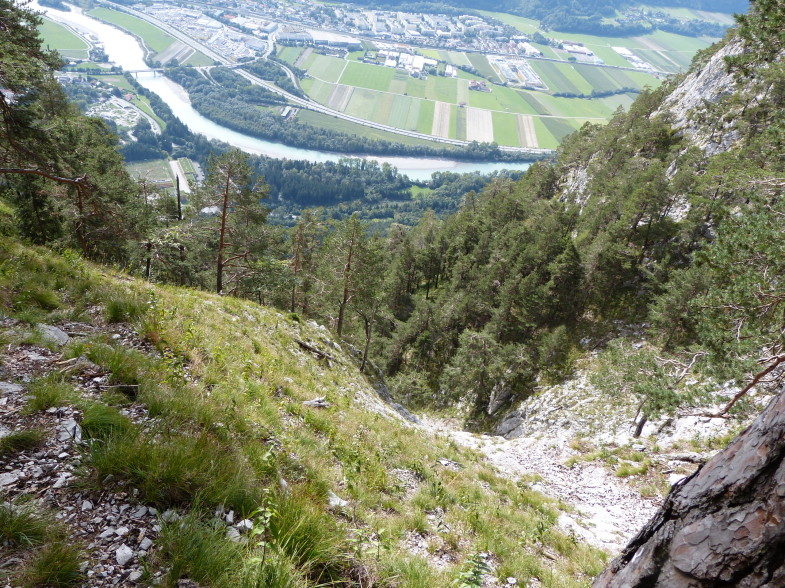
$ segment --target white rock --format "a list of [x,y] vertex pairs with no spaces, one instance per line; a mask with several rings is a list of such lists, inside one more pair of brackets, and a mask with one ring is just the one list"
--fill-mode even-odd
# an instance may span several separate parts
[[145,537],[141,542],[139,546],[141,550],[145,551],[149,550],[152,545],[153,545],[153,541],[149,538]]
[[235,526],[241,533],[248,532],[253,529],[253,522],[249,519],[243,519]]
[[333,509],[346,507],[349,503],[345,500],[341,498],[332,491],[330,490],[328,493],[328,503],[329,507]]
[[125,566],[134,556],[133,550],[125,544],[118,547],[115,554],[117,563],[121,566]]
[[91,501],[87,500],[82,501],[81,510],[84,511],[88,511],[93,509],[93,505]]
[[115,534],[118,536],[123,536],[127,535],[129,531],[128,527],[122,526],[124,527],[120,527],[115,530]]
[[233,510],[230,510],[224,517],[225,522],[230,525],[234,523],[234,514]]
[[668,477],[668,483],[671,485],[677,484],[687,477],[688,476],[686,476],[682,474],[677,474],[673,473],[675,474],[670,474]]
[[37,324],[36,329],[41,335],[42,339],[47,343],[59,346],[66,345],[70,340],[69,335],[59,328],[55,326],[42,324]]
[[128,581],[136,583],[142,577],[143,573],[139,570],[134,570],[136,571],[131,572],[128,577]]
[[115,530],[113,527],[109,527],[99,534],[99,538],[105,538],[116,535],[115,534]]
[[59,432],[58,437],[58,441],[65,441],[72,440],[76,443],[80,443],[82,439],[82,430],[78,423],[72,419],[68,419],[57,428]]
[[233,527],[228,527],[226,535],[228,539],[234,542],[240,542],[242,538],[239,531]]
[[20,385],[5,381],[1,381],[0,384],[0,395],[18,394],[22,392],[24,388]]
[[148,511],[147,507],[143,506],[139,506],[131,515],[132,518],[140,518],[146,515]]

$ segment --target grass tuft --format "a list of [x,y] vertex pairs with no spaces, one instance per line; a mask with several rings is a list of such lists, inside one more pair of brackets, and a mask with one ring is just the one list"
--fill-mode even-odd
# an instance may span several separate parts
[[47,409],[53,407],[64,406],[72,402],[74,395],[74,389],[71,384],[67,383],[60,374],[52,373],[34,380],[27,386],[31,396],[31,398],[25,408],[26,413],[31,413]]
[[24,588],[55,587],[67,587],[82,584],[83,577],[80,566],[83,555],[81,546],[64,539],[55,541],[44,546],[36,552],[33,558],[25,567],[21,574],[21,583]]
[[4,457],[9,455],[31,449],[37,448],[41,446],[46,436],[46,432],[41,429],[34,428],[11,433],[0,439],[0,456]]
[[0,543],[5,543],[17,547],[29,547],[44,543],[48,536],[53,523],[50,517],[40,514],[34,504],[15,501],[4,501],[0,506]]

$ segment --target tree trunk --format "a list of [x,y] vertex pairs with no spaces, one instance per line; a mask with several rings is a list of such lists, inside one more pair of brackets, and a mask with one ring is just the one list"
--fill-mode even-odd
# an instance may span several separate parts
[[216,291],[218,294],[222,294],[223,284],[223,255],[225,244],[226,223],[228,212],[230,184],[230,175],[227,170],[226,177],[226,183],[223,196],[223,201],[221,215],[221,222],[217,260]]
[[362,360],[360,368],[360,372],[364,373],[367,361],[368,354],[372,332],[372,328],[371,321],[367,317],[363,317],[364,321],[365,329],[365,342]]
[[180,176],[176,175],[176,190],[177,200],[178,218],[179,222],[183,220],[182,211],[182,204],[181,199],[180,184],[179,177]]
[[339,307],[339,313],[336,328],[337,335],[340,337],[342,334],[346,305],[347,305],[351,296],[350,286],[351,284],[352,264],[355,244],[355,230],[353,227],[350,240],[346,263],[344,267],[343,278],[344,278],[342,300]]
[[742,586],[749,588],[785,586],[785,392],[781,391],[755,421],[725,449],[684,482],[674,486],[660,510],[593,584],[594,588],[704,588],[722,586]]

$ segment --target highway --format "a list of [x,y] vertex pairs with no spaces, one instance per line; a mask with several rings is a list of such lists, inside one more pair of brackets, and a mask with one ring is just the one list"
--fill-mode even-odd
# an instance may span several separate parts
[[[300,107],[375,129],[413,138],[421,139],[443,144],[464,147],[468,146],[472,142],[452,139],[402,129],[356,117],[327,107],[309,98],[300,98],[282,89],[273,83],[262,79],[241,68],[243,64],[236,64],[198,41],[156,18],[135,9],[106,0],[97,0],[102,4],[120,11],[125,12],[144,20],[194,48],[220,63],[231,67],[249,81],[284,97],[292,103]],[[498,146],[502,152],[532,155],[541,155],[554,152],[548,149],[502,146]],[[289,76],[295,76],[288,68],[284,68]]]

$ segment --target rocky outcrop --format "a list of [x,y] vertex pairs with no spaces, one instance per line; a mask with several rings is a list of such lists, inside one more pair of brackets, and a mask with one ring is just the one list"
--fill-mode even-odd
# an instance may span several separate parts
[[749,428],[693,475],[673,488],[660,510],[593,584],[594,588],[694,588],[728,586],[771,588],[785,586],[785,390],[774,399]]
[[732,94],[736,90],[734,75],[728,69],[726,58],[740,54],[744,48],[740,39],[734,39],[717,51],[703,66],[695,68],[679,83],[665,99],[661,107],[655,114],[669,113],[672,118],[672,126],[686,135],[692,143],[702,148],[709,156],[726,150],[731,146],[738,136],[731,118],[720,130],[708,127],[698,114],[709,105],[717,102],[724,96]]

